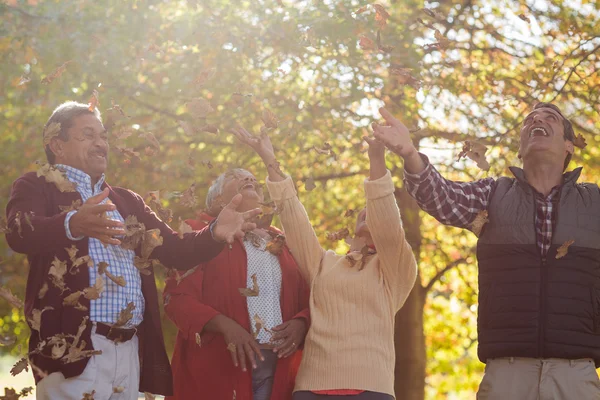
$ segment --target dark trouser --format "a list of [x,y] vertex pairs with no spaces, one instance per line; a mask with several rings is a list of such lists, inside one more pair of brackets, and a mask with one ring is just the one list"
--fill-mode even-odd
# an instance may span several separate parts
[[264,361],[258,360],[256,369],[252,371],[252,382],[253,400],[269,400],[271,395],[277,360],[277,355],[271,350],[261,349],[261,353],[265,359]]
[[393,396],[386,394],[366,391],[360,394],[356,395],[321,395],[313,393],[309,391],[298,391],[293,394],[293,400],[394,400]]

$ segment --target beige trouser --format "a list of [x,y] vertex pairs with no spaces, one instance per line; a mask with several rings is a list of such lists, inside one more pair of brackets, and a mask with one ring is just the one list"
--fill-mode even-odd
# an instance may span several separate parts
[[[103,354],[92,356],[81,375],[66,379],[61,372],[52,373],[40,381],[36,387],[36,400],[81,400],[85,393],[95,392],[93,396],[94,400],[137,400],[139,393],[139,384],[140,372],[138,350],[138,338],[136,334],[131,340],[117,344],[103,336],[95,333],[95,326],[93,326],[91,338],[94,349],[101,350]],[[120,390],[122,393],[113,393]]]
[[477,395],[477,400],[600,400],[600,383],[593,360],[589,359],[568,360],[564,359],[511,358],[489,359],[486,364],[484,377],[480,385]]

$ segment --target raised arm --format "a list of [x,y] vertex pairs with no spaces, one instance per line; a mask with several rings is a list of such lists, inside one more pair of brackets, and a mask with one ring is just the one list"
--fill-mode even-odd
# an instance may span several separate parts
[[471,225],[478,213],[487,208],[489,197],[494,187],[495,181],[492,177],[472,182],[456,182],[443,178],[435,168],[431,165],[426,157],[418,152],[411,140],[409,131],[402,122],[395,118],[385,109],[381,107],[380,112],[388,124],[384,126],[374,123],[373,128],[375,137],[384,142],[387,147],[404,159],[405,186],[410,194],[415,198],[422,209],[444,224],[464,228],[471,229]]
[[372,239],[375,246],[386,285],[392,295],[394,303],[398,309],[403,305],[415,282],[417,273],[417,265],[411,247],[406,240],[400,217],[400,212],[394,194],[394,186],[390,172],[385,169],[385,149],[383,143],[369,138],[365,138],[369,145],[370,172],[369,179],[365,181],[365,190],[367,201],[367,224]]
[[280,216],[287,243],[305,279],[310,283],[319,270],[325,251],[320,245],[305,209],[299,200],[291,178],[282,173],[276,160],[270,139],[265,133],[256,138],[241,127],[232,131],[238,139],[255,150],[262,159],[268,171],[267,187],[273,201],[281,212]]

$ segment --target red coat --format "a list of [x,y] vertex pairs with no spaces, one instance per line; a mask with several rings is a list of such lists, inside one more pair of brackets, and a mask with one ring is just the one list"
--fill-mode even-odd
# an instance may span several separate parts
[[[246,287],[247,275],[247,255],[242,243],[236,240],[231,249],[224,248],[219,255],[210,261],[199,265],[197,269],[178,284],[174,278],[168,278],[165,290],[165,312],[178,328],[178,333],[172,361],[174,385],[174,395],[166,399],[177,400],[206,399],[215,400],[252,400],[252,390],[251,369],[246,372],[234,366],[222,334],[207,333],[201,334],[201,346],[196,345],[195,333],[203,331],[204,325],[216,315],[222,314],[234,320],[251,333],[251,329],[246,300],[237,289]],[[309,291],[288,248],[285,246],[279,258],[282,273],[281,304],[282,318],[284,322],[294,318],[305,318],[310,323],[308,307]],[[291,356],[277,361],[271,400],[291,400],[296,375],[301,359],[301,350]],[[192,229],[202,229],[212,218],[204,214],[199,220],[187,220]],[[268,228],[275,233],[281,233],[274,228]]]

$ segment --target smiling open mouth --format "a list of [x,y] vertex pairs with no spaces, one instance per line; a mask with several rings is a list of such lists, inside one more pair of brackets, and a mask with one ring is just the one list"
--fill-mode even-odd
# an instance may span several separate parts
[[529,137],[544,136],[546,137],[550,135],[549,134],[544,127],[536,127],[530,131]]

